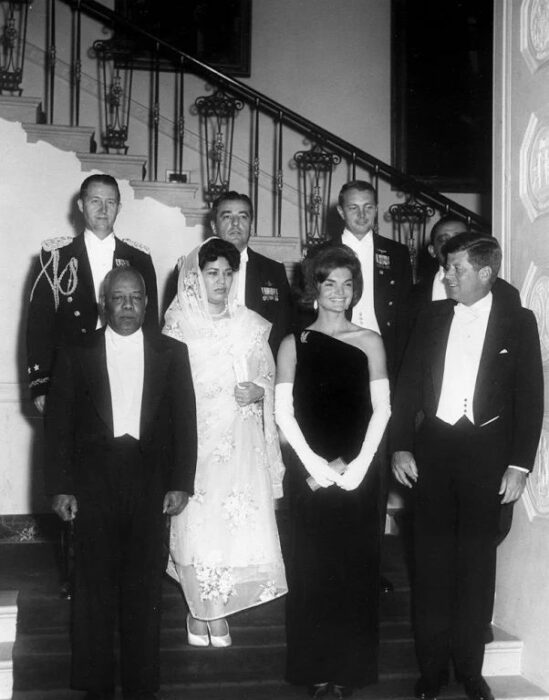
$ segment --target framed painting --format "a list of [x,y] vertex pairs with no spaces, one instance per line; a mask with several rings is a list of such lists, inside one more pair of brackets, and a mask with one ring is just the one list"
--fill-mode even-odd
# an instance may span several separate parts
[[492,52],[493,0],[446,0],[392,0],[392,158],[394,166],[442,191],[451,192],[489,192],[491,181],[492,95]]
[[[197,59],[204,62],[221,71],[235,77],[250,77],[251,29],[251,0],[186,0],[176,3],[171,0],[115,0],[115,10],[129,20],[153,35]],[[133,56],[133,67],[151,68],[151,55],[147,48],[140,49],[139,45]],[[168,70],[173,68],[172,63],[167,60],[160,63],[161,69]]]

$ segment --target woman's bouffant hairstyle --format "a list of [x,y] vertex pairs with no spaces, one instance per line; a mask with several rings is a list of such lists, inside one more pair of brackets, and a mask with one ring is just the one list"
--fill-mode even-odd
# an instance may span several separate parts
[[349,270],[352,276],[353,286],[353,294],[351,304],[351,308],[356,304],[362,295],[363,287],[363,280],[360,263],[357,256],[348,246],[342,245],[338,246],[324,245],[315,249],[302,263],[305,284],[300,303],[305,306],[312,306],[314,301],[318,298],[318,286],[325,281],[333,270],[339,268],[345,268]]
[[198,253],[198,261],[199,267],[202,271],[208,262],[214,262],[220,257],[225,258],[233,271],[237,271],[240,266],[240,253],[236,247],[231,243],[219,238],[211,238],[202,245]]

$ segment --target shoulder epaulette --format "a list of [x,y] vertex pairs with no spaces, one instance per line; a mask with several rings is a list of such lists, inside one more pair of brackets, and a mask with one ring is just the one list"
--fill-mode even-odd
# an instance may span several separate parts
[[128,238],[123,238],[122,241],[128,245],[137,249],[147,254],[148,255],[150,255],[150,249],[145,245],[139,242],[134,241]]
[[66,246],[70,244],[75,238],[71,236],[61,236],[44,240],[41,245],[44,251],[49,252]]

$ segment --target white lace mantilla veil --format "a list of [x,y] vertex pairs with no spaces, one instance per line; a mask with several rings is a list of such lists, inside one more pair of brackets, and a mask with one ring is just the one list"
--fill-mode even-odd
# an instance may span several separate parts
[[[282,497],[282,481],[284,473],[274,416],[274,391],[275,363],[267,341],[272,324],[256,313],[237,303],[238,271],[234,276],[228,299],[227,314],[221,319],[212,319],[208,307],[206,291],[198,260],[199,251],[204,244],[218,237],[210,237],[180,260],[177,294],[166,312],[163,333],[187,344],[189,352],[193,377],[198,401],[201,387],[208,387],[207,392],[218,384],[219,373],[230,369],[219,365],[219,344],[222,344],[224,358],[232,364],[235,382],[252,381],[264,388],[263,411],[263,423],[266,451],[266,459],[274,498]],[[198,431],[199,447],[203,436],[199,420]]]

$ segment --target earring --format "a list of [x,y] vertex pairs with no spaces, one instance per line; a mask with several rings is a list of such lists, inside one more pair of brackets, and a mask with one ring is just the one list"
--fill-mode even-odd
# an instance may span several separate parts
[[316,312],[318,309],[318,301],[315,299],[313,303],[313,308]]

